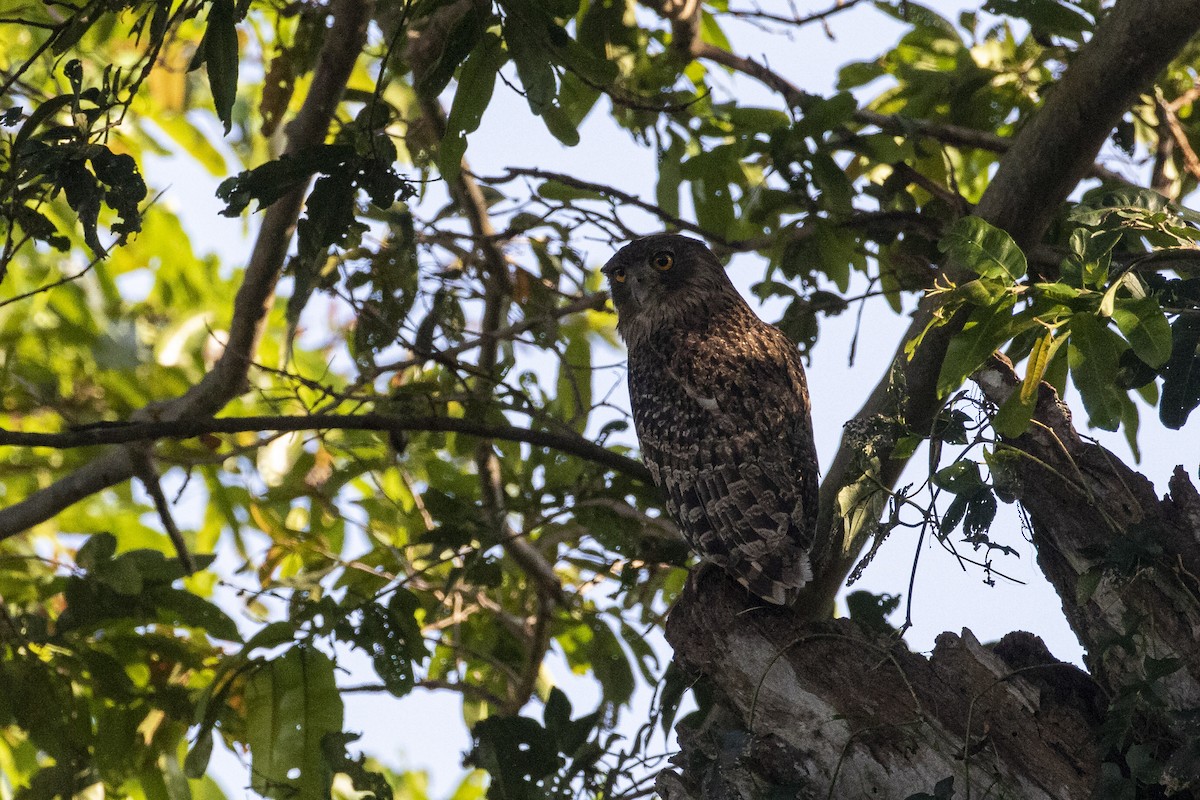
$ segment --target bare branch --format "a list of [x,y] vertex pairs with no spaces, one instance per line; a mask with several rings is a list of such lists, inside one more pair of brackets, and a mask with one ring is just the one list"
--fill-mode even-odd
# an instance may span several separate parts
[[[483,688],[468,683],[440,680],[427,679],[414,682],[414,687],[432,690],[449,690],[490,704],[497,708],[503,708],[507,705],[503,699]],[[361,684],[343,687],[339,687],[338,691],[343,694],[392,692],[389,688],[382,684]]]
[[678,229],[691,232],[727,246],[731,244],[697,224],[667,212],[659,206],[642,200],[636,196],[613,187],[579,179],[569,175],[533,168],[508,167],[504,175],[480,179],[488,183],[507,183],[519,177],[528,177],[543,180],[552,180],[581,189],[601,193],[611,200],[639,208],[652,214],[668,225]]
[[[543,180],[554,180],[576,188],[596,192],[621,203],[638,207],[654,215],[667,224],[698,235],[727,250],[741,252],[763,249],[781,241],[800,241],[814,234],[818,227],[807,224],[793,225],[774,235],[738,240],[728,240],[700,226],[669,214],[660,207],[623,191],[607,185],[579,179],[569,175],[535,168],[510,167],[504,176],[482,179],[489,183],[503,183],[521,176],[531,177]],[[885,228],[889,230],[924,230],[934,235],[940,235],[940,222],[928,219],[917,212],[867,211],[842,220],[820,219],[823,224],[832,223],[839,226],[853,228]]]
[[848,10],[859,4],[863,0],[838,0],[835,4],[823,10],[805,15],[799,15],[785,16],[764,11],[760,9],[729,9],[725,12],[731,16],[743,19],[760,20],[788,25],[794,27],[802,27],[815,22],[824,22],[835,15]]
[[[490,332],[484,332],[476,339],[437,351],[439,358],[452,358],[481,346],[485,340],[490,338],[502,341],[514,339],[518,336],[540,325],[574,314],[590,310],[598,311],[604,308],[608,298],[607,293],[598,293],[590,295],[585,295],[543,314],[533,317],[529,317],[516,324]],[[378,366],[376,372],[383,373],[405,368],[426,361],[427,356],[418,356]]]
[[1160,103],[1159,108],[1171,136],[1182,155],[1185,169],[1196,179],[1200,179],[1200,159],[1191,144],[1186,132],[1181,124],[1175,111],[1167,103]]
[[[389,432],[451,432],[481,437],[523,442],[535,446],[549,448],[586,459],[638,480],[649,482],[649,473],[640,462],[603,447],[575,433],[562,433],[504,425],[494,425],[467,418],[445,417],[408,417],[371,413],[349,415],[323,414],[296,416],[197,417],[172,420],[105,423],[62,433],[32,433],[0,430],[0,446],[44,447],[63,449],[115,444],[136,444],[161,439],[186,439],[212,433],[235,433],[265,431],[285,432],[311,430],[355,430]],[[1,539],[9,532],[0,532]]]
[[[94,256],[85,267],[75,272],[44,284],[36,288],[7,299],[0,302],[0,308],[19,302],[82,278],[92,270],[102,260],[104,256]],[[6,260],[0,260],[0,264],[6,263]],[[4,277],[0,275],[0,281]]]

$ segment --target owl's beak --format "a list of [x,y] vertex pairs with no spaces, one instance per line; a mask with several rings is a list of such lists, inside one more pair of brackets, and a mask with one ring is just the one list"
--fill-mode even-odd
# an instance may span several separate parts
[[638,308],[644,307],[650,299],[651,291],[649,284],[636,274],[632,274],[628,276],[629,288],[629,292]]

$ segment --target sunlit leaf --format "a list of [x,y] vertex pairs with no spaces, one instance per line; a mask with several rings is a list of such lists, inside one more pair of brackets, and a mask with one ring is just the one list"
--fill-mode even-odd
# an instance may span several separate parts
[[939,242],[939,249],[982,277],[1003,279],[1007,281],[1014,281],[1024,276],[1027,270],[1027,262],[1024,254],[1007,233],[992,226],[978,217],[968,216],[959,219]]
[[312,800],[328,798],[333,775],[322,751],[322,738],[327,735],[341,732],[343,716],[342,700],[335,683],[333,664],[326,655],[308,646],[296,646],[279,657],[258,664],[251,674],[244,689],[247,742],[252,756],[252,785],[255,791],[267,797]]

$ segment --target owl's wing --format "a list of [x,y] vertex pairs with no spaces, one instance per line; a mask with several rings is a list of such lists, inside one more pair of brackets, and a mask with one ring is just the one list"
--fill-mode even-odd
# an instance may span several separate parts
[[673,372],[678,384],[709,416],[704,438],[691,453],[676,453],[670,460],[677,470],[673,502],[679,506],[676,515],[701,555],[722,565],[755,595],[778,604],[791,603],[799,589],[813,578],[808,554],[814,539],[818,473],[810,423],[807,390],[795,346],[779,331],[762,323],[734,341],[705,341],[694,364],[683,360]]

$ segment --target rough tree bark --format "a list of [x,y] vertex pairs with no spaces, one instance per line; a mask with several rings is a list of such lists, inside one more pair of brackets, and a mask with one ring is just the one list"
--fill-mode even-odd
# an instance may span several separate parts
[[[1064,799],[1102,796],[1106,782],[1138,770],[1112,742],[1137,743],[1143,758],[1163,767],[1137,776],[1157,794],[1197,791],[1200,760],[1200,636],[1200,497],[1182,467],[1175,471],[1166,497],[1109,451],[1080,437],[1054,391],[1043,384],[1030,432],[997,445],[1011,469],[996,478],[1030,515],[1039,564],[1061,597],[1068,621],[1087,650],[1088,673],[1055,660],[1038,638],[1014,632],[992,647],[981,646],[969,631],[942,634],[930,658],[908,652],[903,644],[862,631],[849,621],[813,621],[826,607],[861,548],[861,542],[835,542],[814,597],[799,611],[746,607],[747,596],[712,570],[696,576],[671,612],[666,633],[680,666],[708,687],[712,701],[701,725],[680,732],[681,753],[658,780],[663,798],[855,797],[900,798],[935,792],[935,785],[953,776],[955,796]],[[1037,114],[1014,139],[976,213],[1029,248],[1037,244],[1058,207],[1090,168],[1101,145],[1126,110],[1200,27],[1200,3],[1195,0],[1123,0],[1109,13]],[[954,325],[948,325],[901,366],[907,378],[909,422],[931,407],[932,387]],[[851,448],[843,445],[822,489],[822,520],[837,532],[834,502],[839,488],[856,475]],[[989,400],[1000,404],[1020,382],[1011,365],[999,357],[974,378]],[[865,420],[880,412],[887,392],[886,378],[856,419]],[[878,479],[891,487],[905,465],[885,455]],[[913,324],[920,331],[930,310],[924,303]]]

